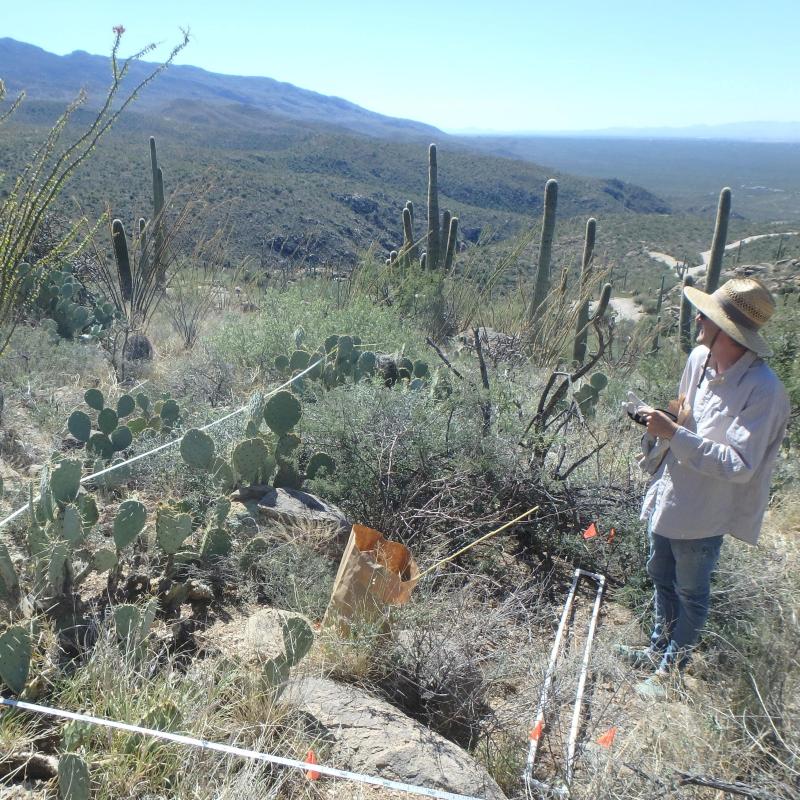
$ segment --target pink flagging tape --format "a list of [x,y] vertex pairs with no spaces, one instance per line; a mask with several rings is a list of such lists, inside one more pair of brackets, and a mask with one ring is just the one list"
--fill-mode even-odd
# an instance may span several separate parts
[[[0,705],[40,714],[58,717],[138,734],[175,743],[221,753],[271,763],[308,772],[309,762],[292,759],[209,741],[174,733],[146,728],[141,726],[16,700],[4,698],[0,698]],[[356,782],[368,784],[442,800],[483,800],[473,796],[462,795],[441,790],[412,785],[375,776],[370,776],[315,763],[313,770],[321,774]]]
[[[182,436],[144,453],[139,454],[125,461],[112,465],[92,474],[82,477],[80,482],[85,483],[171,447],[180,444]],[[321,363],[324,359],[319,359],[304,370],[265,395],[264,399],[268,398],[287,387]],[[200,428],[201,431],[205,431],[230,419],[242,413],[250,407],[248,404]],[[0,528],[17,517],[28,509],[29,503],[25,504],[5,518],[0,521]],[[38,495],[35,500],[39,499]]]

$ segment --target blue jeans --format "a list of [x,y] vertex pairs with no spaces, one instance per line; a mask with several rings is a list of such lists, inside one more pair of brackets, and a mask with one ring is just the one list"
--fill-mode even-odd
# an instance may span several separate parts
[[691,651],[696,644],[709,612],[710,588],[711,576],[718,562],[723,536],[687,540],[669,539],[649,531],[650,551],[646,569],[655,586],[655,622],[651,640],[652,651],[662,654],[661,669],[674,665],[682,668],[688,662]]

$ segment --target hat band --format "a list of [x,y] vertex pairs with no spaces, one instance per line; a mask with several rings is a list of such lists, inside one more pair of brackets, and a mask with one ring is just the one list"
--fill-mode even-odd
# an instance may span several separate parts
[[733,322],[743,328],[753,331],[757,331],[760,325],[746,315],[726,297],[724,296],[718,298],[722,310],[729,318]]

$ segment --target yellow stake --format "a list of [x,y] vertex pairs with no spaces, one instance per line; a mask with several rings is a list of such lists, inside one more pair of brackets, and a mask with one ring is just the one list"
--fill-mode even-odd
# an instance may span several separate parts
[[422,572],[418,577],[419,580],[440,566],[456,558],[478,544],[490,538],[515,524],[539,509],[538,505],[506,523],[500,527],[488,533],[451,555],[441,560]]

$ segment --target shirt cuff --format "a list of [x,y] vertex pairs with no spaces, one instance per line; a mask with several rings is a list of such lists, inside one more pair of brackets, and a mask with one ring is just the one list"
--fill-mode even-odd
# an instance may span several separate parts
[[684,427],[679,426],[673,435],[670,440],[670,447],[673,453],[679,461],[685,461],[697,450],[698,446],[702,441],[702,438],[691,432]]

